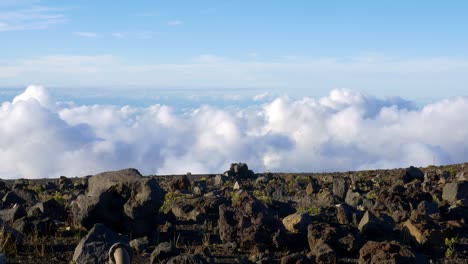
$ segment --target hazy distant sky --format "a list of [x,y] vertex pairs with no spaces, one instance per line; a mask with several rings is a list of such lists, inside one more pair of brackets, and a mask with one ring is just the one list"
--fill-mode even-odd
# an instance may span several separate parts
[[461,163],[468,161],[468,28],[468,1],[254,1],[173,1],[130,0],[126,1],[78,0],[74,1],[0,0],[0,178],[78,176],[133,166],[145,174],[198,173],[221,173],[233,162],[247,162],[254,171],[338,171]]
[[132,89],[136,87],[155,89],[239,89],[240,93],[248,88],[298,95],[324,96],[333,88],[347,88],[381,96],[398,95],[421,101],[428,101],[467,93],[468,70],[468,2],[462,1],[243,1],[151,1],[147,0],[127,1],[108,1],[82,0],[76,1],[0,0],[0,87],[6,88],[25,87],[29,84],[40,84],[50,88],[95,87]]

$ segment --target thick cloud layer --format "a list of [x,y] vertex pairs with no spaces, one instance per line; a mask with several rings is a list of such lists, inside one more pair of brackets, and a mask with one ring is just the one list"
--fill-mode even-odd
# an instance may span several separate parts
[[0,109],[0,177],[5,178],[23,177],[28,178],[67,176],[78,176],[127,167],[134,167],[146,174],[215,173],[224,171],[231,162],[245,161],[256,171],[283,171],[300,172],[348,170],[401,167],[412,165],[446,164],[466,161],[468,152],[468,98],[462,97],[444,100],[418,108],[401,98],[380,99],[347,90],[334,90],[326,97],[320,99],[304,98],[300,100],[293,100],[283,97],[243,109],[227,109],[205,106],[195,110],[181,113],[161,104],[143,108],[100,105],[75,105],[55,102],[44,88],[39,86],[31,86],[10,102],[4,102]]

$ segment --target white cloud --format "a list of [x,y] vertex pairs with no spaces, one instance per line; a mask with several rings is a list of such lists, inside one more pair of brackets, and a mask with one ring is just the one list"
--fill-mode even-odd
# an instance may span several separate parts
[[256,94],[258,95],[253,96],[252,100],[257,101],[262,101],[268,99],[266,98],[271,98],[272,95],[268,92],[263,92],[265,93]]
[[179,26],[184,24],[184,22],[179,20],[172,20],[174,21],[169,21],[168,20],[167,25],[172,26]]
[[400,167],[412,165],[421,166],[431,164],[434,158],[439,165],[466,161],[468,152],[465,142],[468,137],[468,97],[461,97],[439,101],[417,109],[405,100],[381,99],[348,90],[332,90],[329,95],[319,99],[305,98],[297,100],[280,97],[263,104],[242,109],[232,109],[204,106],[192,111],[178,112],[165,105],[155,105],[143,108],[124,106],[58,104],[42,86],[32,86],[9,102],[4,102],[0,109],[0,173],[3,178],[15,177],[78,176],[127,167],[136,167],[145,174],[160,173],[215,173],[224,171],[231,162],[246,161],[255,171],[327,171]]
[[65,16],[62,14],[60,9],[52,8],[42,6],[30,7],[32,8],[17,9],[9,11],[0,11],[0,32],[10,31],[27,30],[40,30],[45,29],[53,25],[64,23],[66,20]]
[[82,32],[74,32],[75,35],[86,38],[94,38],[98,37],[98,34],[93,32],[86,32],[80,31]]

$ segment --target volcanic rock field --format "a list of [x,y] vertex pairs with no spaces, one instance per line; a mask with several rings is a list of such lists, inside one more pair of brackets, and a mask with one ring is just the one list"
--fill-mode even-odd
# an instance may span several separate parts
[[225,173],[210,175],[156,175],[142,176],[137,169],[127,169],[74,178],[43,179],[33,180],[24,179],[0,181],[1,208],[0,263],[108,263],[110,246],[120,242],[127,246],[132,256],[132,263],[416,263],[468,263],[468,163],[445,166],[332,173],[255,173],[242,163],[233,163]]

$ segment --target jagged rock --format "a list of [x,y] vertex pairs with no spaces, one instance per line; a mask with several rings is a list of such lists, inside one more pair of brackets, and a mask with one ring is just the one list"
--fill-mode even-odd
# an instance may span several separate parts
[[356,174],[352,174],[350,178],[351,180],[351,186],[350,186],[353,191],[358,191],[359,189],[359,178]]
[[359,250],[359,264],[370,264],[393,263],[417,263],[414,253],[408,248],[395,241],[385,242],[381,242],[369,241]]
[[229,170],[225,172],[225,175],[229,177],[234,177],[238,179],[246,179],[251,178],[255,175],[254,174],[252,170],[249,170],[248,165],[244,163],[232,163]]
[[320,191],[320,187],[317,182],[318,181],[314,180],[307,184],[306,191],[307,195],[310,195],[314,193],[318,193]]
[[164,242],[159,244],[158,245],[153,251],[151,255],[150,264],[157,264],[162,262],[168,259],[169,258],[179,255],[181,253],[179,249],[175,247],[172,243],[168,242]]
[[46,191],[52,191],[57,190],[58,186],[53,182],[51,181],[47,181],[46,183],[42,185],[42,188]]
[[184,177],[178,177],[173,179],[170,183],[170,190],[174,192],[175,191],[188,190],[191,186],[190,180],[188,179],[187,175],[182,176]]
[[62,190],[65,190],[70,189],[73,185],[73,184],[72,180],[64,176],[60,176],[58,180],[57,179],[57,183],[58,187]]
[[403,184],[404,183],[408,183],[416,179],[422,181],[424,180],[424,172],[422,171],[418,168],[412,166],[406,169],[404,174],[402,177]]
[[88,194],[78,196],[76,200],[72,202],[71,207],[74,220],[78,223],[87,228],[91,228],[95,223],[103,223],[110,228],[122,233],[131,233],[137,237],[154,232],[157,224],[157,217],[159,209],[163,202],[164,196],[163,192],[155,179],[144,177],[135,169],[127,169],[118,171],[100,173],[89,178]]
[[464,171],[458,172],[456,175],[456,180],[459,181],[468,181],[468,170],[466,170]]
[[310,264],[308,263],[313,264],[314,262],[308,258],[308,257],[303,254],[299,253],[294,253],[289,255],[288,255],[281,258],[281,264]]
[[187,254],[181,254],[183,255],[176,256],[170,259],[166,264],[206,264],[208,263],[204,258],[199,255]]
[[117,234],[108,228],[104,225],[99,223],[94,225],[94,226],[82,240],[79,243],[75,249],[74,254],[72,260],[76,263],[86,263],[93,264],[106,263],[109,259],[109,251],[113,244],[117,243],[121,243],[128,244],[128,237]]
[[317,244],[323,242],[329,245],[334,249],[339,251],[345,254],[354,253],[359,249],[363,242],[362,237],[357,229],[349,226],[344,226],[334,227],[329,224],[325,223],[317,223],[315,224],[311,224],[308,226],[307,237],[309,247],[312,251],[317,245]]
[[[4,237],[4,238],[9,237],[10,237],[10,240],[14,243],[20,243],[23,239],[23,234],[11,226],[9,225],[4,221],[0,219],[0,231],[1,229]],[[6,243],[8,241],[3,241],[3,243]],[[4,245],[3,245],[1,246],[6,246]]]
[[315,262],[319,264],[333,264],[337,263],[337,257],[335,251],[326,243],[320,240],[311,251],[311,255],[315,256]]
[[224,184],[227,180],[227,177],[223,175],[216,175],[214,179],[214,183],[215,187],[219,187],[217,188],[224,186]]
[[444,250],[441,232],[440,231],[440,227],[433,221],[426,217],[416,216],[418,217],[413,217],[405,222],[402,231],[405,238],[413,241],[413,243],[424,249],[434,255],[441,255]]
[[139,237],[141,238],[137,238],[130,241],[129,245],[131,248],[132,249],[137,252],[141,252],[145,251],[148,247],[149,246],[149,242],[148,237]]
[[363,197],[361,196],[360,192],[349,190],[348,189],[345,199],[345,203],[353,207],[354,208],[358,208],[358,206],[362,205],[363,201]]
[[333,180],[333,194],[340,200],[344,200],[346,196],[348,189],[348,184],[349,186],[348,180],[342,177],[335,177]]
[[294,213],[286,217],[282,220],[282,222],[286,230],[292,233],[298,233],[307,231],[307,227],[311,222],[311,217],[306,213],[301,213],[303,214],[298,213]]
[[36,234],[40,236],[50,235],[55,232],[55,226],[53,220],[49,218],[40,216],[26,216],[15,221],[11,226],[23,234]]
[[174,201],[171,205],[170,213],[171,212],[177,219],[186,220],[201,221],[205,219],[205,215],[200,213],[193,205],[187,203],[187,199],[179,199],[181,200]]
[[394,227],[394,222],[392,218],[385,214],[380,214],[378,217],[371,212],[367,210],[359,223],[358,228],[360,232],[364,235],[368,237],[375,238],[381,238],[386,235],[392,232]]
[[269,175],[265,175],[267,176],[262,176],[258,177],[255,181],[255,185],[266,184],[271,180],[271,176]]
[[12,189],[15,190],[22,190],[26,189],[29,184],[28,180],[24,179],[16,179],[13,184]]
[[238,242],[243,248],[250,248],[261,243],[270,246],[277,247],[281,244],[282,234],[282,225],[260,201],[246,191],[241,191],[236,193],[231,206],[221,205],[219,208],[219,219],[218,224],[220,237],[223,242]]
[[0,213],[0,218],[4,221],[10,223],[11,223],[27,215],[27,212],[25,208],[21,206],[16,206],[16,207],[9,209],[1,210]]
[[438,204],[434,202],[422,201],[417,207],[417,212],[421,215],[430,215],[439,213]]
[[347,225],[351,224],[357,226],[363,214],[362,212],[355,209],[349,205],[344,203],[336,205],[336,212],[337,222],[340,224]]
[[2,200],[2,204],[4,208],[12,206],[16,204],[24,206],[31,206],[37,203],[38,198],[36,192],[29,190],[13,190],[5,194]]
[[33,210],[37,208],[40,210],[42,214],[53,219],[60,220],[66,220],[66,219],[68,215],[66,210],[64,206],[56,201],[55,199],[50,199],[45,202],[38,203],[30,208]]
[[463,181],[461,182],[454,182],[446,184],[444,188],[443,189],[442,198],[447,201],[451,203],[455,202],[457,200],[464,199],[468,199],[468,181]]

